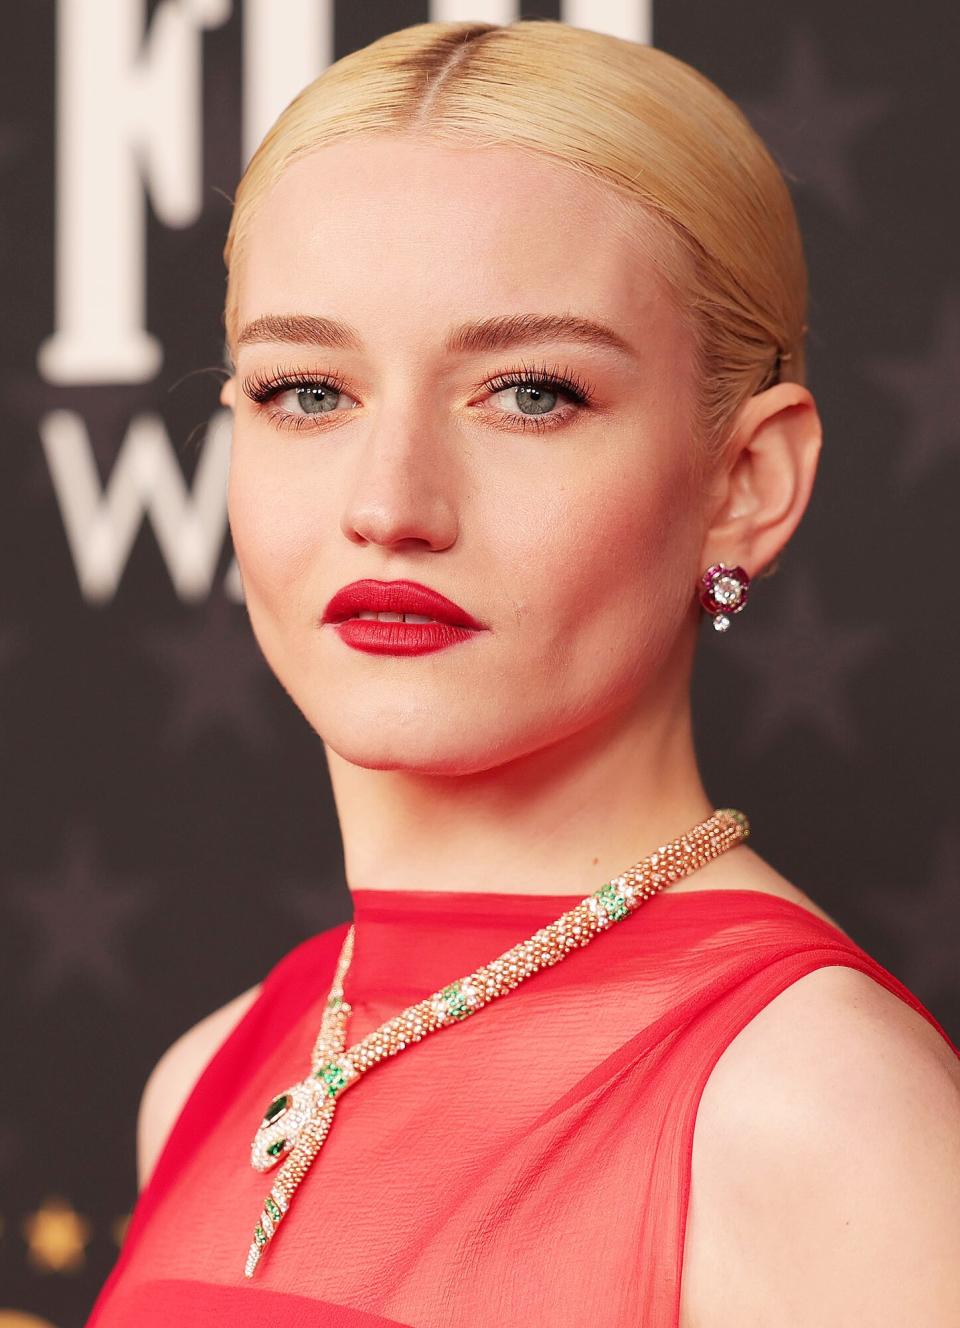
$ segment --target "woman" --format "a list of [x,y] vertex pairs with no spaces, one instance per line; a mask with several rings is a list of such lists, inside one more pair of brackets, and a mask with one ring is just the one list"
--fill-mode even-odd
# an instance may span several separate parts
[[140,1121],[141,1198],[121,1257],[91,1324],[583,1325],[943,1325],[960,1321],[959,1054],[933,1016],[811,899],[745,845],[746,817],[714,807],[700,779],[691,729],[690,676],[700,620],[738,631],[750,580],[770,568],[800,522],[814,481],[822,430],[804,375],[805,265],[795,215],[780,172],[736,108],[710,82],[667,54],[556,22],[524,20],[509,25],[426,23],[395,32],[333,65],[284,110],[240,181],[226,248],[229,375],[220,400],[236,413],[228,511],[252,629],[269,664],[324,744],[341,828],[354,919],[304,941],[259,984],[193,1028],[162,1058],[145,1091]]

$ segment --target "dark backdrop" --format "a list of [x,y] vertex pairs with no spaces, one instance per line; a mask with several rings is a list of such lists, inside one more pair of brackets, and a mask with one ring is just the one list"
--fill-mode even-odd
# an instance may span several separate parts
[[[228,200],[254,145],[284,103],[329,62],[386,31],[431,18],[511,19],[511,5],[339,4],[317,0],[6,0],[0,68],[0,278],[4,444],[0,451],[3,548],[0,692],[3,1032],[0,1108],[0,1324],[80,1325],[111,1264],[135,1193],[134,1122],[141,1086],[163,1048],[198,1018],[253,983],[298,939],[349,916],[340,844],[321,746],[259,656],[237,589],[224,507],[229,420],[217,404]],[[814,500],[775,577],[757,584],[748,609],[723,638],[705,625],[696,681],[699,746],[711,798],[749,812],[756,849],[816,899],[960,1037],[960,993],[955,979],[958,903],[956,531],[960,344],[955,72],[958,9],[953,4],[662,0],[628,3],[524,4],[522,12],[652,41],[704,71],[743,106],[788,173],[805,234],[812,282],[810,380],[825,423],[825,445]]]

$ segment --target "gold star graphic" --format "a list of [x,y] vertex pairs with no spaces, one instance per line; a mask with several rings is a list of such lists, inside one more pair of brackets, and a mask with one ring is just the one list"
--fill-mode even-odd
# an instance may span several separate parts
[[65,1199],[55,1196],[46,1199],[39,1209],[24,1219],[22,1230],[28,1246],[27,1257],[32,1266],[42,1272],[72,1272],[82,1267],[85,1261],[85,1248],[92,1236],[92,1226],[85,1218],[76,1213]]

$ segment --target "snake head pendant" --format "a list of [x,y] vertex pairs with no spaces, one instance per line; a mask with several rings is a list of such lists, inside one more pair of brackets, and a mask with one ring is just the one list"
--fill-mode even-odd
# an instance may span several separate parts
[[340,1056],[324,1063],[304,1080],[281,1093],[269,1103],[251,1145],[251,1164],[256,1171],[265,1172],[275,1166],[294,1148],[305,1125],[323,1109],[333,1105],[333,1100],[359,1076],[348,1058]]

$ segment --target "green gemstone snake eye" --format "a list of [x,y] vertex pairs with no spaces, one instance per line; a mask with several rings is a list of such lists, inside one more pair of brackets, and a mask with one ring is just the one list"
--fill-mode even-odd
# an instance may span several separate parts
[[283,1094],[272,1100],[267,1108],[262,1123],[263,1127],[271,1125],[281,1118],[289,1109],[292,1103],[292,1097],[288,1094]]

